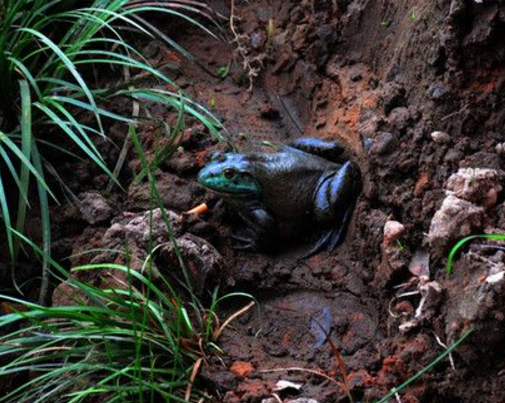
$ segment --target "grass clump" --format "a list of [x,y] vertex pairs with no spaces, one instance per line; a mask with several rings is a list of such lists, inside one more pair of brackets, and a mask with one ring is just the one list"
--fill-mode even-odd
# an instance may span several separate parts
[[[5,227],[5,244],[14,268],[20,248],[15,232],[23,233],[29,207],[39,212],[42,228],[42,243],[45,257],[50,256],[51,245],[49,205],[57,201],[54,191],[48,184],[48,173],[57,171],[46,157],[48,150],[69,154],[68,146],[71,142],[79,157],[93,161],[99,169],[115,178],[96,146],[96,139],[107,139],[107,132],[112,120],[134,125],[136,118],[126,113],[115,113],[107,109],[114,98],[127,97],[133,102],[159,102],[177,111],[185,104],[185,112],[200,120],[213,134],[218,135],[217,122],[205,109],[195,104],[177,90],[177,86],[168,77],[152,67],[131,42],[132,33],[159,38],[179,52],[189,56],[185,50],[143,18],[144,13],[161,13],[187,21],[199,27],[208,34],[214,35],[195,18],[214,20],[209,7],[195,1],[99,0],[76,1],[62,0],[0,0],[0,219]],[[162,84],[162,88],[141,88],[136,77],[150,75]],[[113,85],[104,81],[102,72],[111,71],[116,81]]]
[[[222,300],[234,296],[248,296],[244,294],[229,294],[220,298],[215,291],[208,311],[199,304],[185,304],[167,281],[163,279],[163,287],[154,284],[149,277],[126,266],[115,264],[97,264],[77,267],[73,271],[105,270],[117,277],[127,278],[127,282],[116,281],[109,288],[99,288],[71,278],[67,280],[75,305],[48,307],[6,297],[15,306],[23,306],[22,310],[2,316],[0,320],[0,329],[22,326],[21,330],[13,331],[0,338],[0,380],[6,386],[9,374],[24,377],[22,384],[0,397],[0,402],[30,402],[73,403],[89,401],[112,402],[184,402],[188,397],[188,382],[192,381],[203,358],[219,349],[215,343],[227,321],[219,325],[217,309]],[[148,269],[150,257],[144,263],[144,269]],[[52,262],[62,274],[64,269]]]

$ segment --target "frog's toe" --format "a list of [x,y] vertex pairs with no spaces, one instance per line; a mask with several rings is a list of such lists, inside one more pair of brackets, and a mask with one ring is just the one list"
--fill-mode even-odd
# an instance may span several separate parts
[[235,241],[232,246],[233,249],[239,251],[256,251],[256,248],[255,243],[250,240],[244,238],[232,236],[233,240]]
[[324,234],[316,243],[310,251],[303,256],[303,258],[307,258],[316,254],[324,250],[331,252],[338,246],[343,242],[348,224],[349,221],[352,215],[352,208],[348,208],[344,215],[341,223],[338,227],[331,230]]
[[232,246],[233,249],[243,251],[257,251],[257,243],[254,237],[254,232],[249,229],[246,229],[246,234],[243,235],[239,234],[231,234],[231,238],[234,242]]

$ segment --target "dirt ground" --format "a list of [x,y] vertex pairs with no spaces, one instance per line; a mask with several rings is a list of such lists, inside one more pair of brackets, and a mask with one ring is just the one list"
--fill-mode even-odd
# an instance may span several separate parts
[[[164,20],[155,21],[194,55],[213,75],[152,41],[143,50],[154,65],[161,65],[192,98],[204,104],[221,120],[230,133],[230,140],[240,151],[269,150],[263,143],[283,144],[302,136],[339,140],[346,146],[348,157],[360,166],[364,183],[346,239],[334,253],[323,252],[306,260],[301,257],[310,247],[311,238],[289,243],[270,255],[234,251],[229,235],[242,224],[234,212],[216,196],[196,183],[195,176],[213,151],[226,148],[211,139],[200,124],[188,124],[181,151],[161,166],[156,180],[166,207],[178,214],[206,201],[211,211],[191,222],[186,231],[214,245],[220,258],[200,286],[202,290],[219,282],[223,291],[244,291],[253,294],[261,308],[238,318],[219,340],[226,355],[211,358],[201,370],[199,385],[223,403],[249,403],[315,399],[319,403],[347,401],[346,387],[356,403],[376,401],[429,364],[468,329],[475,331],[452,355],[454,365],[447,359],[398,394],[401,402],[505,402],[505,280],[505,252],[479,241],[457,259],[451,276],[444,275],[449,250],[461,238],[471,234],[504,233],[505,103],[503,97],[505,78],[505,6],[498,1],[340,0],[257,0],[253,2],[236,1],[236,29],[252,63],[261,60],[261,70],[250,92],[240,57],[235,53],[237,42],[220,42],[190,27],[172,26]],[[148,183],[132,184],[125,192],[105,193],[106,176],[94,174],[95,167],[67,162],[60,171],[74,174],[69,187],[85,201],[98,191],[104,198],[99,211],[79,210],[69,204],[54,212],[55,250],[61,257],[102,245],[111,227],[149,209]],[[106,143],[99,146],[112,165],[120,151]],[[121,145],[126,132],[120,125],[111,127],[111,138]],[[156,148],[155,125],[145,124],[140,129]],[[303,386],[276,391],[277,381],[287,380]],[[331,343],[323,339],[314,321],[321,322],[330,333]],[[215,2],[212,6],[228,17],[229,2]],[[161,109],[152,111],[157,118],[173,121],[174,116]],[[132,160],[122,176],[124,181],[140,162]],[[219,78],[216,73],[234,59],[228,75]],[[87,258],[81,257],[71,264],[84,263]],[[243,305],[227,307],[231,313]],[[342,366],[348,381],[343,382]]]

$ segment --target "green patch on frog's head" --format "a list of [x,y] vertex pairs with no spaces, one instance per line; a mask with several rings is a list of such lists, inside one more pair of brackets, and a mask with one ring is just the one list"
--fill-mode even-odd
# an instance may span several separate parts
[[225,193],[236,195],[259,194],[260,190],[260,186],[250,169],[251,165],[249,160],[244,155],[236,153],[228,153],[224,154],[215,154],[210,163],[205,166],[199,173],[197,179],[200,184],[215,191]]

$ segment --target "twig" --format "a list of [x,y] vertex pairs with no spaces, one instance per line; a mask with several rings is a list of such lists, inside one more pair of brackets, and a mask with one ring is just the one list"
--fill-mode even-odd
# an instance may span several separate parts
[[196,377],[198,373],[200,367],[203,361],[203,357],[201,357],[196,360],[194,365],[192,371],[186,390],[185,395],[185,400],[188,401],[191,396],[192,388],[193,385]]
[[233,36],[232,43],[236,43],[237,47],[235,51],[242,60],[243,67],[249,79],[249,83],[248,92],[252,92],[254,78],[258,76],[263,67],[263,62],[266,56],[264,53],[252,57],[248,48],[245,42],[248,38],[247,36],[238,32],[234,22],[236,18],[235,15],[235,0],[230,0],[230,9],[229,26]]
[[[456,371],[454,360],[452,354],[453,353],[449,353],[448,358],[450,362],[451,368],[452,368],[455,373]],[[436,333],[434,333],[435,338],[438,344],[447,350],[448,349],[447,345],[443,343]]]
[[255,304],[254,300],[247,305],[229,317],[217,330],[214,334],[214,339],[217,340],[221,334],[223,330],[227,327],[229,323],[235,319],[237,317],[248,311],[249,309],[255,305]]

